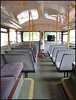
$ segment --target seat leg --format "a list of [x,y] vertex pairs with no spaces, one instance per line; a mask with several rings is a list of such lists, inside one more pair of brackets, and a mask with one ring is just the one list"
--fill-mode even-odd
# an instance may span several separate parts
[[68,76],[68,71],[67,73],[67,78]]
[[25,78],[28,78],[28,72],[25,72]]
[[64,78],[65,76],[65,71],[64,73]]

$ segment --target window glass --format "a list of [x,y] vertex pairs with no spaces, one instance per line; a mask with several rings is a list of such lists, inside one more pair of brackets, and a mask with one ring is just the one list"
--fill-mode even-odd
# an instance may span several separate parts
[[[49,19],[54,20],[56,21],[57,19],[57,15],[50,15],[46,13],[45,14],[45,18]],[[58,22],[64,23],[63,22],[63,15],[60,15],[59,13],[58,18]]]
[[63,43],[67,43],[67,35],[63,35]]
[[70,32],[69,43],[75,44],[75,30],[70,30]]
[[[40,37],[39,39],[40,36],[40,33],[38,32],[33,32],[33,41],[39,41]],[[23,41],[29,41],[29,32],[23,32]],[[30,39],[32,42],[32,32],[30,32],[31,35]]]
[[29,32],[23,32],[23,41],[29,41]]
[[1,46],[9,45],[8,44],[8,33],[1,33]]
[[7,29],[3,28],[1,28],[2,33],[3,32],[7,32]]
[[17,42],[21,42],[21,33],[19,32],[17,32]]
[[[45,32],[45,41],[47,41],[47,36],[50,35],[54,35],[55,37],[55,43],[56,41],[56,32]],[[61,32],[58,32],[58,42],[61,42]]]
[[74,21],[75,19],[75,8],[72,8],[70,11],[70,21]]
[[67,38],[68,32],[64,32],[63,35],[63,43],[67,43]]
[[[27,10],[25,11],[24,11],[17,15],[17,17],[19,21],[20,24],[24,24],[22,23],[29,21],[29,11]],[[30,12],[30,20],[31,20],[34,19],[32,20],[38,19],[39,16],[37,10],[35,9],[31,9]]]
[[9,36],[10,34],[10,38],[9,41],[10,39],[10,44],[16,43],[16,31],[14,29],[10,29],[10,33]]

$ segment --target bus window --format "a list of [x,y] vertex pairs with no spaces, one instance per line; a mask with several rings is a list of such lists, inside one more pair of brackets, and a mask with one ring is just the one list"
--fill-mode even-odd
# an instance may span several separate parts
[[[40,38],[40,33],[38,32],[33,32],[33,41],[39,41],[40,40],[39,36]],[[23,32],[23,41],[29,41],[29,32]],[[31,35],[30,39],[31,37],[31,42],[32,40],[32,32],[30,32]]]
[[19,32],[17,32],[17,42],[21,42],[21,33]]
[[70,34],[69,41],[70,44],[75,45],[75,30],[70,30]]
[[69,33],[65,32],[63,34],[63,43],[65,43],[66,45],[67,41],[67,34]]
[[16,31],[13,29],[8,30],[10,31],[10,35],[9,33],[10,37],[9,36],[10,40],[9,38],[10,41],[10,44],[12,44],[16,43]]
[[[56,32],[45,32],[45,41],[47,41],[47,36],[50,35],[54,35],[55,37],[55,41],[53,42],[56,42]],[[61,42],[61,32],[58,32],[58,42]]]
[[39,41],[40,39],[40,32],[33,32],[33,41]]
[[8,36],[7,29],[3,28],[1,28],[1,46],[9,45],[8,44]]

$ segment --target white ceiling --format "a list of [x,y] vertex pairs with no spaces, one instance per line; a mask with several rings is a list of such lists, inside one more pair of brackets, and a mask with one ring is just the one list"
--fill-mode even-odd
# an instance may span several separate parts
[[[66,16],[67,15],[67,11],[68,5],[69,5],[74,1],[70,0],[72,1],[21,1],[22,4],[24,4],[24,8],[23,6],[22,8],[19,1],[1,1],[1,5],[3,9],[7,11],[6,14],[8,12],[9,15],[13,20],[18,21],[17,16],[18,14],[28,9],[37,9],[38,11],[39,17],[40,19],[33,21],[35,25],[36,24],[46,24],[44,23],[49,24],[49,20],[48,19],[44,19],[44,14],[47,13],[50,15],[52,14],[57,15],[58,14],[59,2],[60,4],[60,9],[59,13],[61,14],[63,10],[63,12]],[[20,26],[24,27],[25,25],[25,23]]]

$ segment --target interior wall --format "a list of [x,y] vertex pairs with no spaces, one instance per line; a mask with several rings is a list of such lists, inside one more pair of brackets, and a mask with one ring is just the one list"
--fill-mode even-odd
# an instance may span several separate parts
[[[56,31],[56,26],[55,26],[48,24],[38,24],[33,26],[33,31]],[[26,28],[21,29],[21,31],[29,31],[29,26],[24,27]],[[59,28],[58,26],[58,30],[61,31],[62,31],[60,26]],[[31,26],[31,32],[32,30],[32,24]]]

